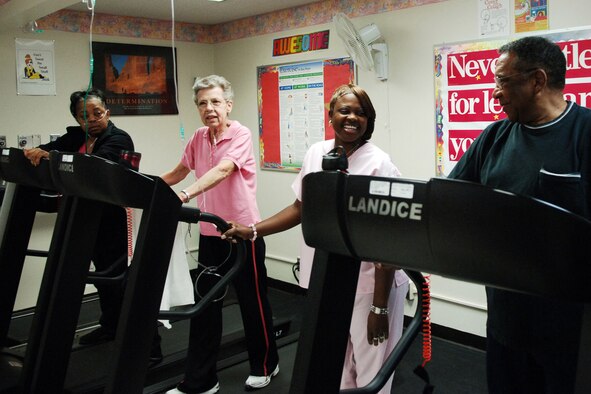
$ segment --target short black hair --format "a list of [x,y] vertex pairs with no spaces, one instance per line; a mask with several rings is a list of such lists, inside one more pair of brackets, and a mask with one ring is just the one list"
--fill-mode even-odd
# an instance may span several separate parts
[[361,139],[367,141],[371,138],[375,127],[376,111],[366,91],[360,87],[354,84],[346,84],[338,87],[334,92],[329,105],[329,116],[332,117],[336,101],[341,97],[347,94],[352,94],[356,96],[363,110],[367,117],[367,127],[365,132]]
[[548,87],[561,90],[565,88],[566,66],[566,59],[559,46],[553,42],[543,37],[535,36],[529,36],[508,43],[502,46],[498,50],[499,54],[512,53],[517,57],[515,65],[518,71],[524,72],[533,69],[543,69],[546,73],[548,77]]
[[70,99],[70,111],[73,117],[76,118],[76,107],[79,102],[89,98],[96,98],[100,100],[104,108],[108,109],[106,102],[106,98],[104,94],[101,90],[96,88],[91,89],[87,90],[76,91],[71,94]]

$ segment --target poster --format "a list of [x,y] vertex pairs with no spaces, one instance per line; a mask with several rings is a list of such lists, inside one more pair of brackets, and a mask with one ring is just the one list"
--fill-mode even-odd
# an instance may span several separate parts
[[100,89],[104,92],[112,115],[148,115],[177,114],[176,93],[174,82],[173,50],[168,47],[164,47],[94,42],[92,43],[94,63],[93,86]]
[[479,14],[479,36],[483,37],[486,36],[501,36],[510,34],[510,15],[509,0],[479,0],[479,6],[478,10]]
[[529,32],[543,30],[548,30],[549,26],[548,19],[548,0],[515,0],[514,13],[515,33]]
[[281,65],[261,66],[257,68],[258,78],[259,140],[261,169],[296,171],[300,169],[305,154],[309,147],[316,142],[333,138],[334,133],[328,124],[328,105],[334,91],[340,85],[354,82],[354,62],[349,58],[342,58]]
[[[498,57],[497,48],[508,41],[504,40],[485,41],[441,45],[434,48],[434,60],[436,135],[436,176],[447,176],[481,131],[491,123],[506,117],[497,100],[493,98],[495,65]],[[567,62],[566,85],[564,92],[565,99],[575,102],[580,105],[591,108],[591,27],[548,33],[541,35],[555,42],[561,47]]]
[[16,68],[17,90],[17,95],[56,95],[56,89],[54,59],[54,40],[49,41],[25,39],[15,38],[16,58]]

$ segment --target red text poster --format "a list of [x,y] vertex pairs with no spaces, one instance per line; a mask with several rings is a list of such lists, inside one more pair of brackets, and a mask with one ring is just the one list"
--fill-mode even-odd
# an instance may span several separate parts
[[[434,65],[436,116],[436,172],[438,176],[447,176],[460,158],[483,129],[493,122],[506,117],[497,100],[491,96],[495,87],[494,76],[498,54],[497,49],[506,41],[496,41],[476,42],[437,46],[434,50]],[[591,108],[591,29],[577,29],[561,32],[555,32],[543,35],[561,46],[567,62],[566,87],[563,93],[566,99]]]

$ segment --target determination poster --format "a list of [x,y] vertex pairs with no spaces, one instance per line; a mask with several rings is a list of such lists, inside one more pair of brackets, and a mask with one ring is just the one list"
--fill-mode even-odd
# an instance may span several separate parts
[[[493,98],[492,94],[495,87],[494,77],[495,67],[498,56],[497,48],[508,41],[502,40],[440,45],[434,48],[435,110],[436,124],[436,176],[447,176],[481,131],[491,123],[506,117],[498,101]],[[564,92],[566,99],[591,108],[591,28],[586,27],[564,31],[551,32],[541,35],[557,43],[562,49],[567,61],[566,86]]]
[[316,142],[333,138],[334,134],[328,123],[328,106],[334,90],[340,85],[354,82],[354,63],[349,57],[283,65],[261,66],[257,68],[258,96],[260,164],[262,169],[290,171],[298,171],[301,167],[304,156],[309,147]]

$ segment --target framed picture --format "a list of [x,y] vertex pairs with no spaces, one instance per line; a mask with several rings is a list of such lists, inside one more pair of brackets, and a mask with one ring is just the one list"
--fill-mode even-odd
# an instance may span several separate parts
[[170,47],[164,47],[93,42],[94,71],[92,79],[94,87],[103,90],[107,98],[107,102],[112,115],[149,115],[178,114],[175,97],[176,97],[174,82],[173,51]]

